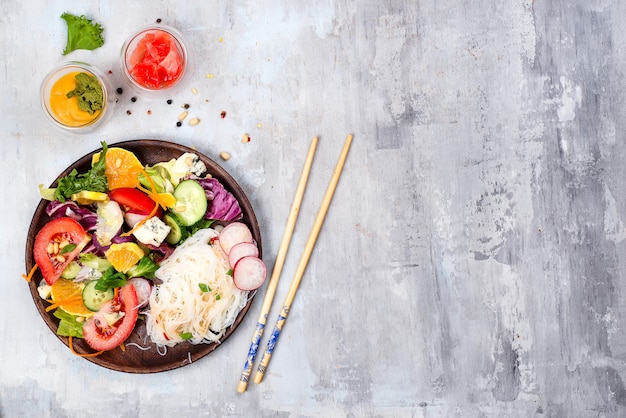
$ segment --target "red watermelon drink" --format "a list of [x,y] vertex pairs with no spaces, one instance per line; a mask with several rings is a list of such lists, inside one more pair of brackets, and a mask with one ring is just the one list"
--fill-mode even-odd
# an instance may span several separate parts
[[187,66],[187,50],[182,37],[175,29],[160,25],[154,25],[142,29],[127,40],[122,49],[122,66],[124,72],[132,84],[141,92],[158,92],[170,89],[179,84],[186,72]]

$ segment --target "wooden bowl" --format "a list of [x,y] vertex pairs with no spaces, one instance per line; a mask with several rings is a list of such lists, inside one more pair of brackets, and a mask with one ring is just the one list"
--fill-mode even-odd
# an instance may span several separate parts
[[[138,320],[133,332],[125,343],[125,352],[118,348],[103,353],[95,357],[82,357],[87,360],[103,367],[118,371],[132,373],[152,373],[170,370],[195,362],[213,351],[234,332],[248,311],[252,301],[252,297],[238,315],[234,323],[225,333],[219,343],[193,345],[186,342],[180,343],[173,347],[167,347],[166,354],[163,355],[165,348],[161,346],[160,353],[147,336],[144,321]],[[243,212],[243,222],[248,225],[259,248],[259,256],[262,257],[262,244],[259,226],[253,209],[246,195],[236,181],[216,162],[197,151],[185,146],[161,140],[142,139],[112,144],[108,147],[117,147],[126,149],[134,153],[142,163],[151,165],[176,158],[186,152],[195,153],[205,164],[208,172],[222,183],[225,188],[233,194],[238,201]],[[42,199],[37,207],[30,225],[27,239],[25,256],[27,272],[34,266],[33,246],[36,234],[50,220],[45,211],[48,202]],[[59,321],[52,313],[44,310],[50,304],[39,297],[37,287],[42,279],[41,273],[38,269],[29,284],[30,291],[34,302],[41,316],[50,329],[69,350],[69,342],[67,337],[58,336],[56,332]],[[80,173],[85,172],[91,167],[92,154],[102,151],[99,149],[84,156],[68,167],[60,174],[50,187],[55,187],[58,179],[65,176],[75,169]],[[94,351],[81,339],[73,338],[73,348],[78,353],[90,353]],[[140,346],[147,349],[141,349],[133,344]]]

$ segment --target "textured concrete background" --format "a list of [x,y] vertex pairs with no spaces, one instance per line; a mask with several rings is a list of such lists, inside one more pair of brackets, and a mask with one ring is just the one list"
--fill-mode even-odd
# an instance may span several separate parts
[[[625,100],[624,89],[626,4],[610,0],[444,1],[210,1],[176,2],[158,1],[30,2],[10,0],[0,3],[0,93],[0,174],[5,205],[0,218],[4,287],[0,299],[0,417],[192,416],[379,417],[448,416],[625,416],[626,305],[623,299],[626,265]],[[99,142],[143,138],[164,139],[191,146],[212,157],[228,150],[234,157],[223,165],[247,191],[261,223],[266,261],[272,266],[310,138],[319,134],[320,144],[270,321],[275,319],[346,134],[355,139],[339,186],[265,380],[238,395],[236,386],[262,300],[258,297],[240,328],[221,348],[198,362],[170,372],[151,375],[130,375],[106,370],[74,356],[44,327],[23,281],[25,234],[38,199],[37,184],[50,182],[68,164],[99,146]],[[52,67],[64,61],[65,27],[59,16],[64,11],[90,16],[105,26],[106,46],[92,52],[80,51],[66,58],[86,60],[107,72],[114,85],[121,85],[117,61],[122,42],[133,29],[160,19],[184,32],[192,46],[195,71],[170,107],[161,100],[120,96],[109,124],[91,135],[78,137],[50,130],[39,109],[39,83]],[[175,128],[180,104],[188,101],[202,124]],[[253,138],[248,145],[239,141],[245,131]]]

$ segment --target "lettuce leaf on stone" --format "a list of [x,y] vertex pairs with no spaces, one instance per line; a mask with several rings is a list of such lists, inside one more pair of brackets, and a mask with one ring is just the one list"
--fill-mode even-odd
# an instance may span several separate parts
[[65,12],[60,16],[67,22],[67,45],[62,55],[66,55],[75,50],[81,49],[88,50],[93,50],[104,45],[104,39],[102,35],[103,29],[99,23],[95,23],[85,17],[84,15],[76,16]]

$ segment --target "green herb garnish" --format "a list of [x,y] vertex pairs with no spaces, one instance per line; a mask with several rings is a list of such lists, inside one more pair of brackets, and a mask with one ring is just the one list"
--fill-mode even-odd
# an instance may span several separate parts
[[139,277],[143,277],[149,279],[153,279],[155,273],[160,266],[149,257],[147,256],[141,259],[138,264],[131,268],[127,273],[128,278]]
[[210,287],[204,283],[199,283],[198,285],[201,291],[206,293],[211,291]]
[[215,221],[215,220],[203,218],[194,224],[188,227],[189,235],[192,235],[199,230],[209,228]]
[[184,340],[188,340],[192,338],[193,336],[193,334],[189,332],[185,332],[187,333],[182,333],[180,334],[180,338]]
[[108,192],[108,183],[105,174],[105,158],[107,150],[107,144],[102,142],[103,149],[97,162],[85,173],[79,174],[76,169],[72,170],[68,175],[58,180],[57,186],[54,192],[54,199],[63,202],[71,197],[71,195],[85,190],[99,192]]
[[96,290],[104,291],[115,288],[124,286],[127,280],[124,274],[115,270],[116,269],[112,266],[106,270],[96,284],[95,287]]
[[76,244],[68,244],[61,248],[59,252],[60,255],[73,251],[77,246]]

